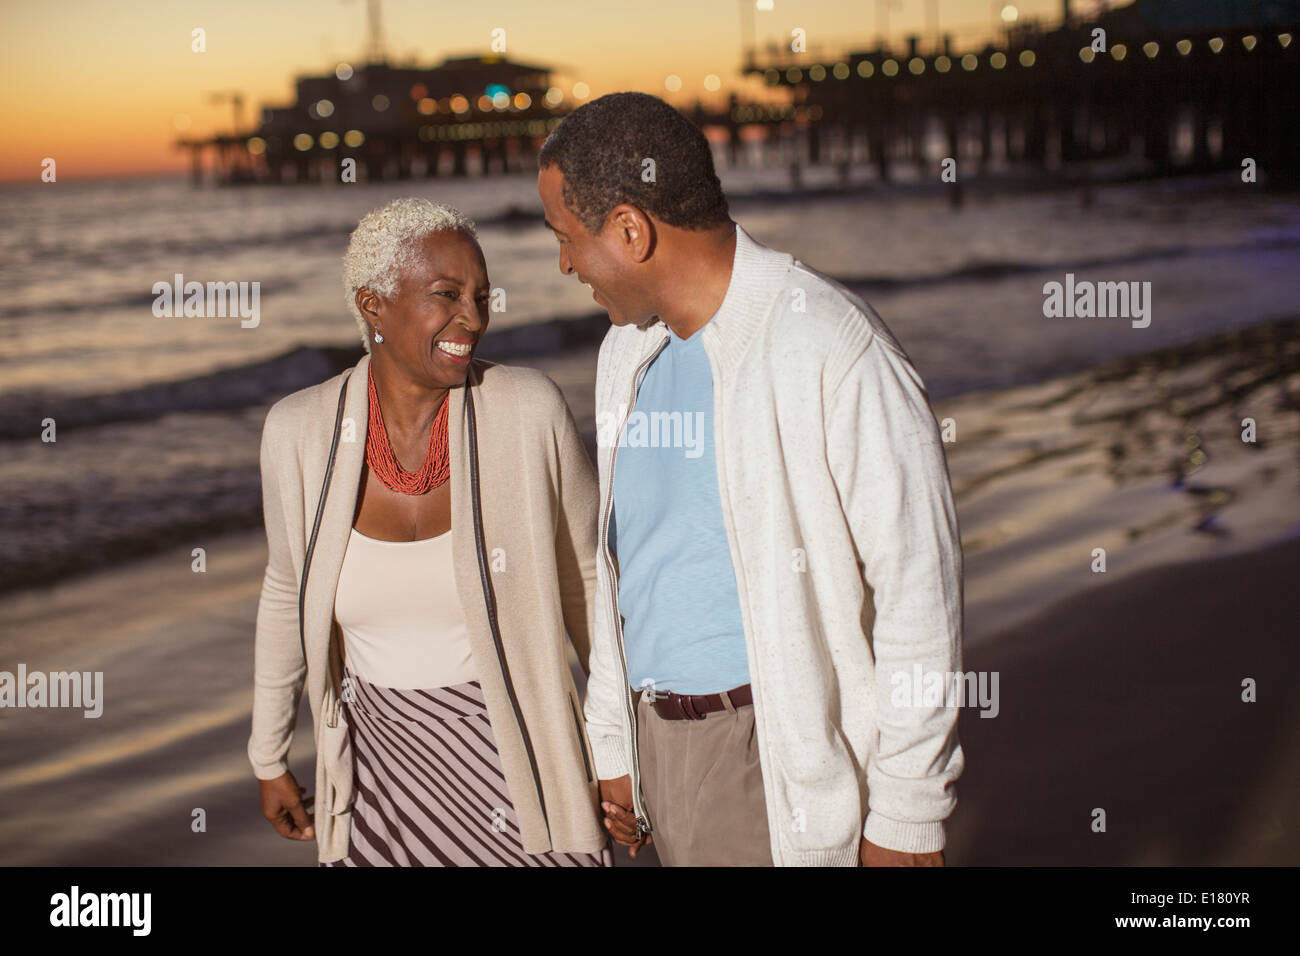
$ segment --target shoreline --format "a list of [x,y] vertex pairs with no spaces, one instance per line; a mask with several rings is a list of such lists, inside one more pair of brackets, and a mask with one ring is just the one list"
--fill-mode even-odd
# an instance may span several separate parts
[[[965,606],[977,619],[965,632],[968,647],[989,637],[986,619],[1008,627],[1027,617],[1024,594],[1035,587],[1058,598],[1099,588],[1110,577],[1189,559],[1226,557],[1300,536],[1300,340],[1295,320],[1218,335],[1150,353],[1113,358],[1083,372],[1017,388],[976,393],[934,404],[937,419],[950,421],[958,440],[945,446],[962,535],[967,582]],[[1255,421],[1256,442],[1242,442],[1242,421]],[[1093,573],[1095,548],[1105,551],[1106,572]]]

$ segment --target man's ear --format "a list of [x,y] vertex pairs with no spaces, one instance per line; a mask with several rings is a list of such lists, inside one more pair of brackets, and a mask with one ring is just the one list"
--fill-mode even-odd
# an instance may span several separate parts
[[631,204],[624,203],[616,206],[611,211],[612,226],[617,230],[617,236],[634,261],[641,262],[648,258],[654,246],[654,228],[652,223],[642,211]]

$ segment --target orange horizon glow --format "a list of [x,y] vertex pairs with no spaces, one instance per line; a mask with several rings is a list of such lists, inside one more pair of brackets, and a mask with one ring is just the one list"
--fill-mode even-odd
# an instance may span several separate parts
[[[110,5],[82,0],[52,0],[0,12],[0,27],[8,48],[0,59],[0,118],[7,140],[0,162],[0,182],[39,182],[43,159],[55,159],[59,181],[188,173],[191,155],[173,144],[181,135],[202,138],[231,131],[230,102],[212,102],[212,94],[236,90],[244,97],[244,131],[254,126],[263,106],[292,104],[295,76],[327,73],[339,62],[361,62],[366,40],[365,0],[288,0],[273,5],[242,0],[179,2],[161,6],[142,0],[121,0]],[[740,77],[743,4],[760,51],[770,43],[788,44],[792,28],[805,30],[809,43],[831,50],[874,40],[878,3],[846,0],[771,0],[771,10],[754,9],[757,0],[659,0],[655,5],[605,4],[594,10],[578,0],[540,4],[502,0],[487,10],[457,11],[449,22],[442,11],[412,0],[383,0],[383,33],[390,62],[433,65],[450,56],[490,53],[492,30],[505,29],[506,58],[553,67],[555,82],[569,99],[575,81],[587,83],[591,98],[626,88],[653,93],[680,107],[723,104],[731,91],[750,99],[768,98],[758,77]],[[908,32],[929,36],[931,9],[939,10],[939,26],[959,43],[992,35],[999,11],[984,0],[907,0],[889,13],[889,35],[896,40]],[[1048,19],[1059,14],[1059,0],[1019,0],[1020,14]],[[206,52],[191,51],[191,31],[198,26],[206,32]],[[711,93],[704,84],[709,73],[721,79],[721,88]],[[680,76],[681,90],[668,92],[665,77]]]

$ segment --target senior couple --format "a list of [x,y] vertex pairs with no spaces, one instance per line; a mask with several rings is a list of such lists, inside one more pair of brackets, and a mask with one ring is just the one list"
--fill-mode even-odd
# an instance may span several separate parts
[[[352,370],[278,401],[266,418],[260,456],[269,556],[257,618],[253,726],[248,748],[265,816],[285,838],[316,841],[322,866],[611,866],[611,840],[636,851],[652,843],[665,866],[939,865],[963,760],[955,708],[907,697],[915,674],[961,671],[962,553],[943,445],[923,384],[899,343],[867,303],[794,258],[760,244],[731,219],[704,135],[665,102],[639,92],[601,96],[568,116],[542,145],[538,186],[547,224],[559,242],[559,270],[588,284],[612,323],[599,351],[596,380],[598,463],[594,470],[560,389],[541,372],[479,360],[475,354],[489,323],[490,280],[473,224],[454,209],[421,199],[397,199],[361,219],[344,258],[344,287],[368,351]],[[288,752],[304,687],[312,710],[317,758],[314,798],[289,773]],[[570,644],[588,677],[581,701],[568,663]]]

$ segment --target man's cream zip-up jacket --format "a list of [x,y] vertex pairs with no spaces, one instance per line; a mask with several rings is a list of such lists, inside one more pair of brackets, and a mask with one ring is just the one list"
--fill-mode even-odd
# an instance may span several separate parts
[[[918,672],[925,681],[945,680],[962,669],[963,564],[958,523],[942,441],[923,383],[899,343],[869,305],[826,276],[755,241],[737,224],[733,270],[724,303],[700,333],[714,382],[714,436],[721,508],[741,603],[773,860],[778,865],[857,865],[860,837],[885,848],[918,853],[942,849],[964,757],[957,735],[958,708],[914,692]],[[618,441],[646,368],[668,340],[662,321],[645,327],[611,327],[599,351],[596,391],[600,509],[595,617],[585,717],[599,779],[632,775],[635,815],[650,827],[640,788],[633,693],[627,682],[616,561],[607,544]]]

